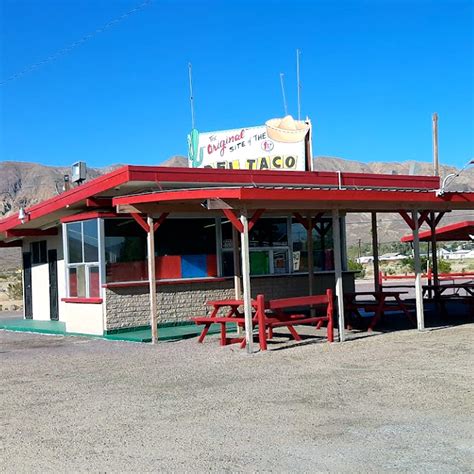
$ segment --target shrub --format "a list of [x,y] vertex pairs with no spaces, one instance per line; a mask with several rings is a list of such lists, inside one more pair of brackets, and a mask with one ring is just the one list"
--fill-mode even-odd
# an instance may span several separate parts
[[9,283],[7,289],[7,293],[8,297],[12,300],[18,300],[22,299],[23,295],[23,292],[22,279],[20,274],[16,274],[13,278],[13,281]]
[[352,259],[348,259],[348,270],[358,272],[360,278],[364,278],[365,276],[365,269],[363,265]]
[[446,260],[439,260],[438,263],[438,273],[450,273],[452,268],[450,262]]

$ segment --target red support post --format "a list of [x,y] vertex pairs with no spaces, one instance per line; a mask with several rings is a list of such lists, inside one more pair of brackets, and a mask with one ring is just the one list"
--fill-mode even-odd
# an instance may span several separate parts
[[256,210],[252,217],[249,220],[249,224],[248,222],[249,227],[249,231],[251,230],[261,216],[265,211],[265,209],[260,209]]
[[258,327],[259,343],[261,351],[266,351],[267,349],[266,327],[265,322],[265,306],[264,295],[260,294],[256,297],[257,305],[257,319]]
[[308,221],[301,216],[301,214],[297,212],[294,212],[293,214],[295,218],[298,222],[299,223],[307,230],[308,228]]
[[423,224],[424,222],[428,222],[429,214],[430,211],[425,210],[420,213],[420,216],[418,220],[418,227],[420,228]]
[[137,213],[132,213],[130,214],[137,223],[141,226],[143,230],[147,233],[149,232],[149,227],[147,223],[143,217],[139,214]]
[[334,306],[333,293],[331,289],[327,289],[326,293],[328,301],[327,312],[328,323],[327,326],[327,334],[328,342],[332,343],[333,341],[334,343]]
[[161,215],[154,224],[154,233],[158,229],[165,220],[169,214],[169,213],[164,212],[166,213],[162,213]]
[[400,215],[405,221],[409,227],[413,230],[414,230],[415,226],[413,221],[412,219],[405,210],[400,210],[398,211]]
[[236,229],[241,233],[243,233],[243,226],[241,222],[234,213],[231,209],[222,209],[222,210],[225,215]]

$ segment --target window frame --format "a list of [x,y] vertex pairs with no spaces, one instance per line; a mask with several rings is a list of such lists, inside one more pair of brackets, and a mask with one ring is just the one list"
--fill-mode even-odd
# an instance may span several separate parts
[[[67,222],[62,224],[64,257],[65,276],[66,288],[66,297],[69,298],[87,299],[101,297],[103,292],[103,278],[104,272],[101,258],[103,262],[103,226],[101,218],[92,218],[78,221]],[[97,261],[85,262],[85,247],[84,230],[83,223],[95,220],[97,228]],[[69,251],[68,230],[67,226],[72,224],[81,224],[81,230],[82,262],[69,263]],[[83,266],[85,274],[84,278],[85,292],[84,296],[77,295],[71,296],[70,273],[70,269],[77,269]],[[91,268],[97,268],[99,273],[99,283],[98,296],[91,296]]]

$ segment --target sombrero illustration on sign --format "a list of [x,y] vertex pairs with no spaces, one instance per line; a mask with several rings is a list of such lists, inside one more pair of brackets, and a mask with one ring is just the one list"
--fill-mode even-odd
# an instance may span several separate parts
[[271,119],[266,122],[267,136],[274,141],[286,143],[294,143],[302,141],[306,135],[310,127],[311,126],[303,121],[294,120],[291,115],[288,115],[282,119],[278,118]]

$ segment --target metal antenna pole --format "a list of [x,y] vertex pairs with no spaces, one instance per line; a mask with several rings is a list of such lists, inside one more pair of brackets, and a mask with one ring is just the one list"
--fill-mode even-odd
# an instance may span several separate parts
[[280,73],[280,78],[282,95],[284,108],[285,116],[289,115],[288,114],[287,104],[285,92],[284,83],[284,73]]
[[300,94],[301,90],[300,79],[300,64],[299,59],[300,55],[300,51],[298,48],[296,51],[296,63],[297,83],[297,92],[298,112],[298,120],[301,120],[301,99]]
[[433,113],[432,118],[433,131],[432,135],[433,145],[433,163],[434,173],[435,177],[440,175],[439,171],[438,150],[438,115],[437,113]]
[[189,63],[188,64],[189,81],[190,97],[191,115],[192,125],[192,129],[195,129],[195,125],[194,106],[194,98],[193,94],[192,77],[192,65],[193,64]]

